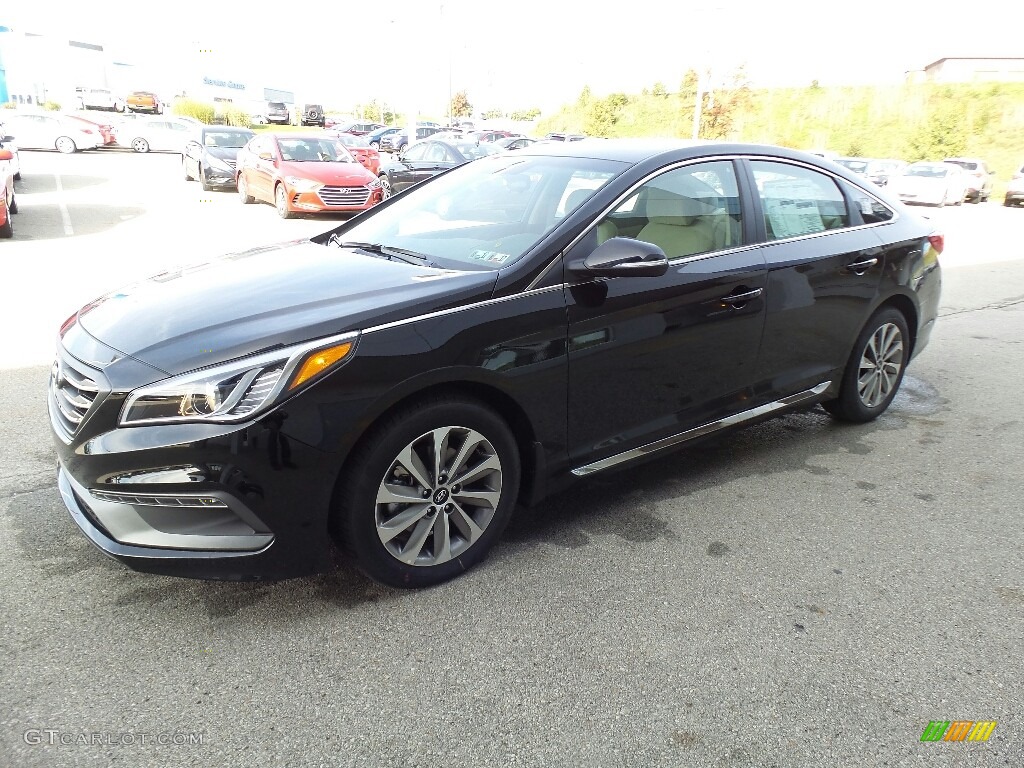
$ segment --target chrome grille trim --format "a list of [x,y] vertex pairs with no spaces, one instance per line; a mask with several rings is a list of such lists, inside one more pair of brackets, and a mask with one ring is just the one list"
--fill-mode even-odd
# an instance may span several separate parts
[[141,506],[191,508],[228,508],[228,504],[214,496],[178,496],[167,494],[134,494],[123,492],[112,492],[95,489],[90,489],[89,494],[99,500],[116,503],[122,503]]
[[99,374],[61,351],[51,368],[49,391],[51,421],[60,437],[67,442],[73,437],[89,413],[101,399],[100,394],[105,391],[99,380]]
[[329,206],[360,206],[366,203],[370,195],[370,190],[364,186],[355,187],[325,186],[319,189],[317,194],[323,204]]

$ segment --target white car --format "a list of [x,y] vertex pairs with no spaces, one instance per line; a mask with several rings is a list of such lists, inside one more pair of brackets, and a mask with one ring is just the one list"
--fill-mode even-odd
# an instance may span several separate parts
[[1004,199],[1004,206],[1010,207],[1024,205],[1024,165],[1021,165],[1013,174],[1011,181],[1008,184]]
[[935,205],[940,207],[947,204],[962,205],[968,189],[968,180],[962,169],[954,164],[939,162],[917,162],[909,165],[899,174],[890,178],[888,187],[903,203]]
[[10,166],[13,155],[9,150],[0,149],[0,238],[11,238],[13,234],[13,227],[11,219],[11,215],[17,212],[17,204],[15,195],[13,170]]
[[14,112],[4,117],[7,132],[21,149],[55,149],[63,153],[68,153],[95,148],[104,144],[104,139],[98,130],[79,120],[75,120],[58,114]]
[[125,104],[123,100],[112,93],[109,89],[95,88],[81,88],[76,88],[76,98],[79,109],[109,110],[119,112],[124,112]]
[[115,127],[116,142],[121,146],[130,148],[137,152],[161,151],[182,152],[190,136],[196,133],[201,123],[184,118],[163,116],[152,116],[123,121]]

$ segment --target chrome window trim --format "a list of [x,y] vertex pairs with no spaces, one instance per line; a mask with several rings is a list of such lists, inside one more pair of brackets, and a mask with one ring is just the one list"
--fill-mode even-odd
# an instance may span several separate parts
[[506,296],[491,298],[480,301],[423,314],[404,319],[362,329],[361,334],[367,334],[421,321],[481,307],[509,301],[530,295],[537,295],[556,290],[561,291],[565,286],[564,282],[559,284],[532,290],[528,289]]
[[833,381],[825,381],[811,388],[763,405],[695,427],[665,438],[614,455],[571,470],[572,474],[578,477],[586,476],[669,448],[728,427],[737,425],[758,417],[807,401],[824,393]]

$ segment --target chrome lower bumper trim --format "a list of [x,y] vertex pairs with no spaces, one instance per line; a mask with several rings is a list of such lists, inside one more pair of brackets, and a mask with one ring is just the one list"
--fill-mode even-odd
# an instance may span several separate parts
[[580,467],[573,469],[572,474],[578,476],[585,476],[652,454],[717,431],[735,425],[793,406],[821,395],[833,384],[829,380],[809,389],[763,405],[685,431]]

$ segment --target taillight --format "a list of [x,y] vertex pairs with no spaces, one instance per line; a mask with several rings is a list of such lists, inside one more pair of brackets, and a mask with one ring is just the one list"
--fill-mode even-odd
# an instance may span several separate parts
[[937,253],[942,254],[944,247],[944,234],[932,234],[927,238],[932,247]]
[[81,129],[83,133],[88,134],[93,134],[94,132],[92,129],[88,128],[85,128]]

